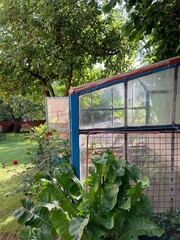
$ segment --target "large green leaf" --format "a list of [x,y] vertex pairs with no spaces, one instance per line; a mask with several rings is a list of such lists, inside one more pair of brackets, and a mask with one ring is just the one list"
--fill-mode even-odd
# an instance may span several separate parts
[[56,183],[46,182],[46,186],[45,184],[43,191],[42,189],[41,195],[43,195],[47,194],[51,196],[51,201],[55,200],[59,202],[59,204],[63,210],[68,212],[69,214],[73,216],[76,215],[77,211],[76,207],[72,204],[72,203],[67,197],[65,193]]
[[81,240],[84,230],[84,229],[87,225],[89,221],[90,215],[88,215],[84,218],[80,217],[72,218],[72,221],[71,221],[69,230],[70,234],[73,238],[73,240]]
[[61,236],[64,240],[69,240],[73,239],[69,232],[69,227],[71,220],[69,217],[68,213],[64,211],[62,211],[64,210],[60,208],[58,209],[57,209],[52,213],[50,218],[56,230],[57,234]]
[[59,169],[56,169],[54,173],[55,177],[55,178],[60,186],[65,189],[72,198],[75,199],[79,200],[81,196],[83,189],[82,184],[78,178],[74,175],[73,167],[71,164],[67,163],[61,163]]
[[92,220],[97,226],[102,226],[106,228],[107,229],[112,229],[114,226],[114,218],[112,213],[107,214],[105,215],[101,215],[99,216],[98,214],[94,213]]
[[[24,201],[23,204],[23,206],[19,209],[16,210],[13,214],[13,215],[17,220],[20,224],[24,224],[26,226],[30,226],[33,228],[39,229],[44,233],[44,237],[47,233],[47,235],[52,237],[51,233],[54,233],[54,229],[50,221],[49,216],[49,212],[47,208],[45,207],[38,207],[28,201]],[[49,239],[51,239],[50,237]]]
[[124,228],[121,234],[120,235],[119,240],[138,240],[138,236],[139,236],[143,235],[151,237],[154,236],[160,237],[164,231],[158,227],[155,223],[146,218],[138,217],[134,218],[131,218],[127,224],[125,224]]
[[106,236],[107,230],[100,228],[96,223],[92,222],[90,222],[87,227],[87,229],[85,229],[85,231],[83,235],[83,238],[80,240],[100,240],[105,239],[104,237]]
[[119,208],[116,208],[114,211],[114,215],[113,213],[114,219],[114,229],[113,227],[112,232],[114,232],[116,234],[122,233],[121,232],[127,219],[127,211],[124,210]]
[[100,201],[99,213],[100,212],[101,214],[105,214],[107,213],[113,209],[117,202],[117,197],[119,190],[119,186],[116,184],[109,184],[105,186],[105,190],[104,195],[103,193]]

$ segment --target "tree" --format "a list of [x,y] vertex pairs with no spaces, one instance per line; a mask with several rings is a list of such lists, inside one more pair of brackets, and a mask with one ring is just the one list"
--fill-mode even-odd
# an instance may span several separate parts
[[10,97],[10,98],[7,102],[2,100],[1,99],[0,106],[0,119],[2,120],[6,119],[10,119],[12,120],[14,125],[13,132],[15,132],[16,133],[20,131],[21,125],[23,118],[29,118],[40,119],[44,118],[44,106],[34,103],[30,100],[26,98],[19,96],[15,96],[17,97]]
[[[122,36],[120,28],[115,25],[116,16],[112,14],[105,16],[101,13],[99,2],[94,0],[89,1],[85,0],[54,1],[48,0],[35,1],[35,0],[10,1],[2,0],[0,14],[0,36],[1,40],[0,51],[0,85],[4,92],[8,94],[9,90],[23,94],[29,92],[34,91],[47,96],[55,96],[54,85],[63,86],[64,95],[68,95],[69,88],[78,84],[83,78],[82,73],[86,69],[90,69],[98,62],[102,62],[110,68],[115,64],[118,66],[118,73],[121,69],[126,70],[130,63],[130,59],[131,45],[128,43],[126,38]],[[119,17],[119,27],[123,19]],[[118,60],[118,64],[113,61]]]
[[[124,35],[128,36],[130,41],[137,41],[141,40],[142,47],[145,52],[145,57],[150,61],[158,61],[180,55],[180,38],[179,40],[180,32],[180,14],[179,16],[180,9],[180,5],[178,0],[124,0],[125,8],[128,15],[128,19],[126,24],[124,27]],[[103,9],[107,12],[111,10],[117,3],[121,4],[121,0],[109,0]]]

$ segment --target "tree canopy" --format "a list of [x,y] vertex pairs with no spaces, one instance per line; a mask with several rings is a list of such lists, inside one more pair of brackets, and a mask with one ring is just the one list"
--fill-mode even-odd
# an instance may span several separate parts
[[112,74],[127,70],[131,64],[134,48],[134,44],[128,42],[126,37],[122,36],[121,27],[123,23],[123,16],[115,10],[108,15],[102,14],[100,2],[96,0],[89,1],[85,0],[54,1],[50,0],[24,0],[20,1],[6,0],[1,0],[0,21],[0,85],[4,94],[20,94],[24,95],[31,92],[35,95],[55,96],[54,86],[59,86],[61,90],[61,95],[68,95],[69,88],[85,81],[90,81],[87,75],[84,78],[83,74],[93,67],[97,63],[103,63],[104,68],[103,73]]
[[[149,61],[158,61],[180,55],[180,13],[180,7],[179,0],[123,0],[124,7],[127,11],[128,19],[124,27],[124,34],[128,37],[130,41],[141,41],[142,48],[146,57]],[[105,6],[103,7],[106,12],[112,11],[110,10],[115,7],[117,3],[122,4],[122,0],[108,0]]]
[[19,132],[21,127],[20,123],[22,122],[23,118],[32,119],[32,118],[36,120],[40,119],[44,119],[45,112],[44,110],[44,106],[33,102],[31,100],[21,96],[11,96],[8,101],[2,101],[4,100],[0,99],[0,120],[10,120],[14,122],[14,127],[13,132]]

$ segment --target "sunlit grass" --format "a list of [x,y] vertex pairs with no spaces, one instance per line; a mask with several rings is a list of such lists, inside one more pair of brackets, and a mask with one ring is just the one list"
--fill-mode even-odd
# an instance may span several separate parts
[[17,160],[18,162],[18,164],[24,164],[29,159],[29,155],[27,154],[35,145],[29,140],[25,140],[27,135],[28,134],[7,134],[5,140],[0,141],[0,163],[1,165],[4,164],[7,166],[5,167],[12,166],[12,162],[13,160]]
[[[19,173],[22,173],[23,170],[25,170],[24,164],[28,162],[30,155],[26,153],[29,152],[31,147],[33,151],[37,145],[35,143],[31,143],[30,140],[25,140],[27,134],[7,134],[6,139],[0,142],[0,239],[6,233],[8,233],[8,237],[10,240],[10,236],[15,236],[21,227],[16,221],[13,217],[12,214],[15,210],[21,206],[21,200],[24,194],[20,193],[16,193],[17,188],[19,181]],[[18,164],[13,166],[12,162],[13,160],[17,160]]]
[[0,185],[0,235],[5,233],[6,232],[12,233],[14,236],[20,227],[19,225],[13,217],[12,214],[15,210],[16,209],[21,206],[22,193],[20,193],[16,194],[16,187],[18,183],[18,177],[15,177],[11,178],[5,182],[1,182]]

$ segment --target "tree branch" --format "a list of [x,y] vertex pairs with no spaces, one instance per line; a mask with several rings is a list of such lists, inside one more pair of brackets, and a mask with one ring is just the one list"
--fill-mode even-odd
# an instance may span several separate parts
[[25,68],[23,69],[35,78],[40,80],[41,84],[42,85],[44,89],[44,93],[46,97],[51,97],[50,91],[48,89],[47,80],[40,75],[39,73],[35,73],[30,70],[30,69]]

